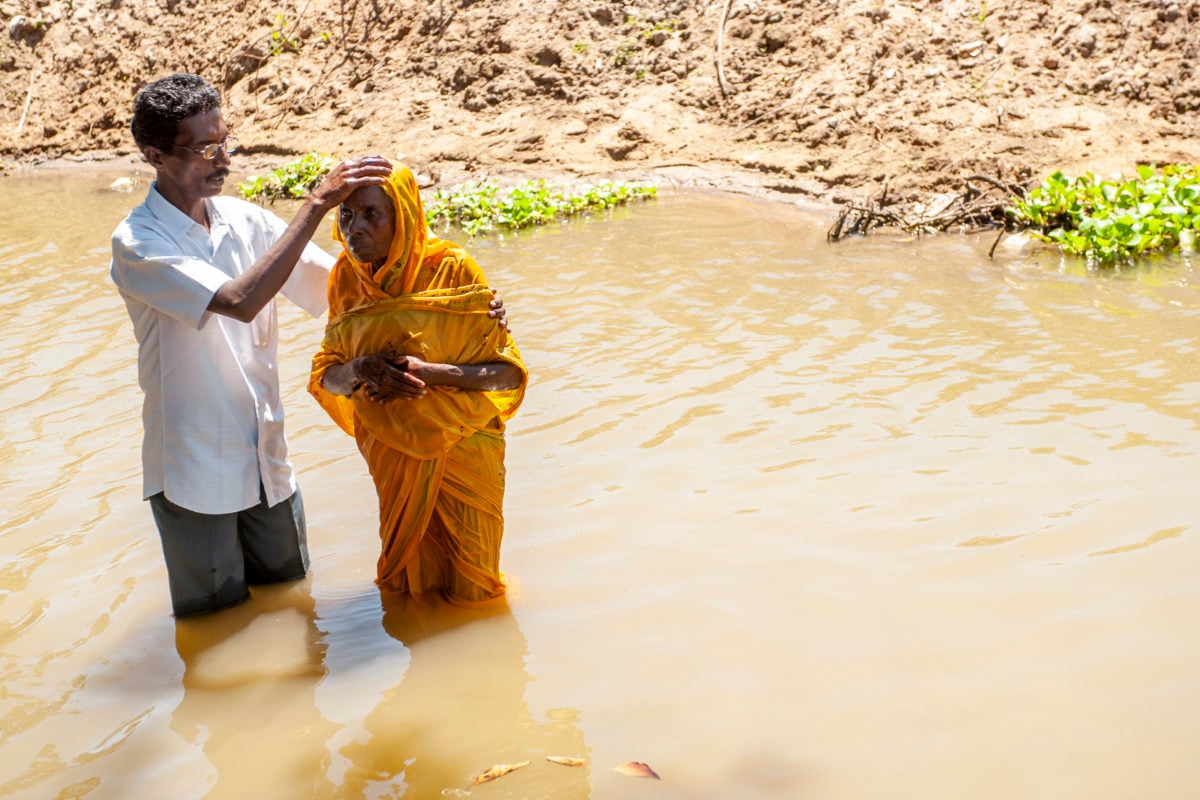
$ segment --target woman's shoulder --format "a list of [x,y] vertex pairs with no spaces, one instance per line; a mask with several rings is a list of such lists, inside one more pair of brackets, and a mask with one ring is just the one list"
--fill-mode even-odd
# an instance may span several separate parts
[[453,274],[448,276],[443,274],[438,282],[443,285],[468,286],[486,284],[486,279],[481,267],[472,255],[460,244],[431,236],[426,245],[424,262],[440,274],[452,269]]

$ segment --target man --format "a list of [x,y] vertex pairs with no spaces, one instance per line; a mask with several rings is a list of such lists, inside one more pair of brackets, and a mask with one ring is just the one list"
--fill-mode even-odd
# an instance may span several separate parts
[[136,96],[131,128],[136,144],[157,175],[145,200],[113,231],[111,276],[126,303],[138,344],[139,383],[144,393],[143,496],[149,500],[162,542],[176,617],[209,612],[240,603],[249,596],[248,585],[301,579],[309,564],[302,498],[287,457],[276,361],[278,336],[273,298],[279,291],[316,317],[325,312],[327,278],[334,259],[309,241],[325,214],[362,187],[382,184],[392,169],[386,158],[371,156],[339,163],[304,203],[290,224],[254,204],[220,195],[237,142],[227,129],[216,90],[197,75],[175,74],[146,85]]

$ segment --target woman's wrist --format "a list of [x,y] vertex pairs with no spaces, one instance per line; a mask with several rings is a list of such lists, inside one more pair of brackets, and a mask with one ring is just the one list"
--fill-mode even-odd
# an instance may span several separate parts
[[331,393],[342,396],[349,396],[362,385],[363,381],[359,376],[356,363],[352,361],[331,365],[327,368],[322,379],[322,386]]
[[361,373],[361,358],[356,358],[347,363],[349,378],[349,393],[352,394],[364,384],[365,380]]

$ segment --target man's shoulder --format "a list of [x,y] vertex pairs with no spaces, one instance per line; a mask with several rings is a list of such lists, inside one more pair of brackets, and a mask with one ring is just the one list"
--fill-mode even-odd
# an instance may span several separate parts
[[139,232],[143,234],[149,230],[162,229],[163,225],[148,207],[144,201],[131,209],[128,213],[115,227],[112,234],[114,240],[128,241]]

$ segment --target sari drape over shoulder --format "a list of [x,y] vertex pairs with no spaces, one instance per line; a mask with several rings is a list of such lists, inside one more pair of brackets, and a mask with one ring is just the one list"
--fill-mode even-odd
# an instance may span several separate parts
[[[368,464],[379,495],[381,550],[376,581],[383,590],[415,595],[438,591],[451,602],[468,604],[498,597],[505,592],[499,567],[504,481],[504,427],[522,403],[528,374],[512,336],[488,315],[492,293],[478,264],[459,245],[429,236],[415,179],[407,168],[398,167],[384,188],[396,208],[396,231],[386,262],[377,270],[355,261],[345,247],[331,273],[329,283],[329,319],[321,348],[314,357],[308,390],[343,430],[354,437]],[[430,385],[424,398],[377,404],[355,391],[349,398],[326,391],[322,382],[327,369],[370,354],[411,355],[428,362],[464,365],[507,362],[520,368],[523,378],[517,390],[473,391]],[[335,222],[334,238],[344,244]]]

